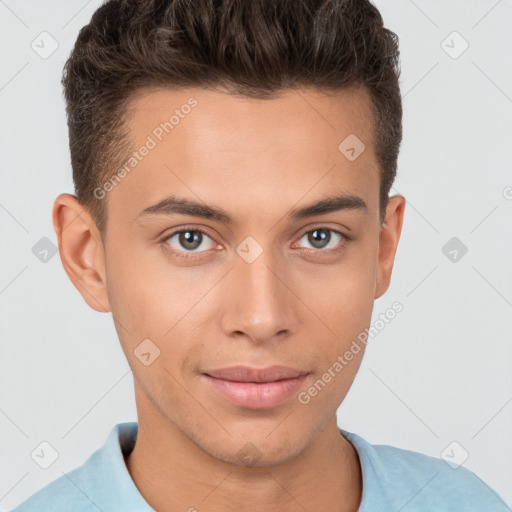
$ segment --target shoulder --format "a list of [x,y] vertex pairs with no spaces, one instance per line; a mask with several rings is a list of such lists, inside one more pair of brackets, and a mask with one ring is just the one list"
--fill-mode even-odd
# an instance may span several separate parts
[[350,440],[358,452],[363,468],[363,485],[366,477],[367,486],[382,494],[390,505],[404,512],[410,510],[465,511],[510,512],[509,508],[498,493],[489,486],[473,472],[462,466],[449,465],[445,460],[410,450],[383,444],[372,444],[356,434],[343,431],[344,436]]
[[88,498],[88,492],[81,489],[87,489],[87,480],[88,466],[85,464],[61,476],[33,494],[10,512],[62,512],[72,510],[78,512],[90,512],[98,510],[94,503]]
[[133,422],[116,424],[111,430],[103,446],[90,455],[82,465],[64,474],[35,493],[10,512],[91,512],[120,510],[127,512],[151,510],[138,491],[130,477],[123,459],[123,453],[132,450],[137,431],[137,423]]

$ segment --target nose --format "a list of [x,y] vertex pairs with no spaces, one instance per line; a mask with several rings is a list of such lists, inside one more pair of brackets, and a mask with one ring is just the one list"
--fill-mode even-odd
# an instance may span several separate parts
[[246,338],[255,343],[271,342],[288,336],[297,330],[298,322],[298,316],[296,310],[298,301],[292,292],[293,285],[290,281],[289,272],[285,271],[285,262],[278,264],[272,255],[270,250],[263,250],[256,260],[250,263],[237,256],[233,267],[224,285],[226,292],[223,296],[227,298],[223,304],[222,321],[222,327],[225,334],[230,337]]

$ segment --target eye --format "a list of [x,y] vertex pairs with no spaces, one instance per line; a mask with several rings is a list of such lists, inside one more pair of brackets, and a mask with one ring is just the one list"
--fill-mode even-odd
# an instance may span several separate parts
[[[212,248],[215,246],[215,242],[203,230],[196,228],[185,228],[165,236],[162,240],[166,249],[178,254],[178,256],[187,257],[186,253],[200,253]],[[209,248],[207,243],[205,244],[206,239],[210,241]]]
[[[336,248],[340,249],[349,239],[347,236],[338,231],[324,227],[319,227],[304,233],[299,240],[304,240],[311,245],[313,249],[319,249],[325,252],[336,252]],[[334,251],[328,250],[330,249],[334,249]]]

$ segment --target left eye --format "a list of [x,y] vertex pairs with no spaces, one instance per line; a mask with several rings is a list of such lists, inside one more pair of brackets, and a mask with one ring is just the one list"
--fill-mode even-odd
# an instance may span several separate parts
[[[214,244],[212,239],[203,231],[196,229],[188,229],[186,230],[178,231],[166,237],[166,241],[174,250],[181,251],[186,250],[186,252],[203,252],[199,249],[203,243],[205,238],[208,238],[212,243],[212,248]],[[170,242],[176,237],[178,247],[174,245]]]
[[[311,244],[314,249],[329,249],[334,248],[339,245],[340,241],[345,241],[346,237],[341,233],[337,231],[331,229],[325,228],[318,228],[307,232],[302,236],[300,240],[306,239],[307,243]],[[334,233],[336,235],[334,237],[330,234]],[[330,243],[334,241],[334,243]]]

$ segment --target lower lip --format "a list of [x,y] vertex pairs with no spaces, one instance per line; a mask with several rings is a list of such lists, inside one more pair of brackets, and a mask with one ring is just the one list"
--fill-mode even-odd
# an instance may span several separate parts
[[298,377],[271,382],[260,383],[248,382],[237,382],[214,378],[208,375],[203,374],[209,384],[222,396],[234,405],[250,409],[268,409],[276,407],[283,403],[291,396],[298,392],[307,375],[302,375]]

